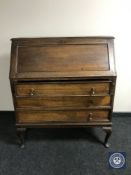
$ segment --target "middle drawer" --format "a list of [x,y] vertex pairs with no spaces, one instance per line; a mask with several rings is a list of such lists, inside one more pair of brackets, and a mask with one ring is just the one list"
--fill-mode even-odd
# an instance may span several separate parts
[[110,106],[110,97],[109,95],[107,96],[58,96],[40,97],[16,97],[16,107],[18,108],[22,108],[22,107],[26,108],[35,107],[52,108],[80,108],[78,107],[84,108],[96,106]]

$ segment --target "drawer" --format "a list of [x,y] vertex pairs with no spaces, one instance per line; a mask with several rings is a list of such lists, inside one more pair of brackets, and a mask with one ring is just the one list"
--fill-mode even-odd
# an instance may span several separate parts
[[17,111],[17,123],[33,123],[50,122],[70,122],[68,123],[75,122],[73,123],[82,122],[100,122],[109,121],[108,117],[109,113],[109,111],[107,110],[92,110],[94,111],[88,110],[69,110],[67,111]]
[[99,82],[93,81],[95,82],[90,81],[86,82],[85,81],[81,82],[77,82],[71,83],[73,82],[67,83],[68,82],[58,83],[40,83],[32,84],[34,83],[18,84],[16,86],[16,95],[19,96],[36,96],[59,95],[105,95],[109,94],[109,88],[110,83],[108,82]]
[[27,108],[34,107],[42,107],[46,109],[47,108],[77,108],[81,107],[85,108],[93,106],[110,106],[110,96],[76,96],[53,96],[51,97],[29,97],[17,97],[16,100],[16,107],[20,108],[23,107]]

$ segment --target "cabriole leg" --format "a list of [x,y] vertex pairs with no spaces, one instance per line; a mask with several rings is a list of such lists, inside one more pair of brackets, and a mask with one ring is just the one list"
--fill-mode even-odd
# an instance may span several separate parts
[[104,145],[107,149],[110,145],[108,142],[108,141],[112,133],[112,127],[103,127],[103,129],[106,133],[105,142],[104,140]]
[[17,130],[17,135],[18,143],[20,146],[20,148],[24,148],[25,136],[26,132],[26,128],[19,128],[15,129]]

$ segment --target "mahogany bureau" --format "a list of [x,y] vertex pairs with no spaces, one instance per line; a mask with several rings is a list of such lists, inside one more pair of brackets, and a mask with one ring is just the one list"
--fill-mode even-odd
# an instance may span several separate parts
[[104,144],[107,148],[109,146],[108,141],[112,131],[112,122],[111,117],[112,113],[116,79],[116,74],[114,60],[114,54],[113,37],[64,37],[60,38],[13,38],[12,41],[10,71],[10,80],[13,99],[16,116],[16,127],[18,139],[22,148],[24,145],[24,138],[26,129],[32,127],[102,127],[106,134]]

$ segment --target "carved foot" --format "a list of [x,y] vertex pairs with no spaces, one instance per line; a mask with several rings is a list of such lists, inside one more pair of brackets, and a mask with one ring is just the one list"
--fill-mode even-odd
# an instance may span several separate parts
[[17,128],[17,139],[19,140],[17,140],[20,147],[20,148],[24,148],[25,144],[24,146],[25,138],[26,128]]
[[103,127],[103,129],[106,133],[105,142],[104,140],[104,145],[107,149],[108,148],[110,147],[110,143],[109,145],[108,141],[112,133],[112,127]]

